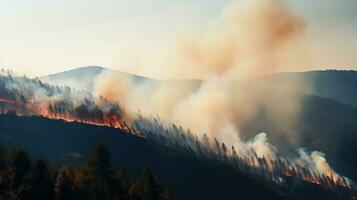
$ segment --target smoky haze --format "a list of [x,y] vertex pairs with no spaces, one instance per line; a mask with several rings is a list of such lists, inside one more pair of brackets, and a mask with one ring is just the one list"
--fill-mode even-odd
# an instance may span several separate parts
[[302,44],[306,26],[305,22],[303,18],[293,13],[279,0],[256,0],[243,3],[231,3],[225,7],[220,18],[216,23],[198,35],[197,37],[188,35],[182,36],[177,45],[175,53],[177,57],[178,68],[182,69],[183,73],[188,71],[192,71],[204,77],[211,74],[217,75],[230,78],[247,78],[256,77],[273,73],[286,68],[290,65],[299,65],[303,59]]
[[[283,142],[296,143],[295,120],[300,110],[300,94],[292,92],[284,95],[259,85],[247,85],[243,82],[227,81],[238,77],[250,78],[276,72],[283,69],[287,69],[290,63],[302,57],[300,50],[306,26],[302,17],[295,14],[281,0],[256,0],[243,3],[238,2],[231,2],[224,9],[221,16],[214,25],[205,32],[201,33],[200,37],[187,37],[176,45],[173,52],[175,56],[169,56],[163,59],[169,60],[171,64],[167,64],[164,73],[168,70],[177,74],[186,74],[198,77],[203,77],[205,81],[201,82],[190,81],[186,82],[180,81],[168,81],[164,84],[148,81],[139,83],[135,83],[127,79],[105,71],[97,78],[94,88],[95,95],[118,100],[127,110],[128,115],[135,116],[136,111],[140,110],[151,115],[158,115],[167,121],[174,122],[191,129],[198,134],[206,133],[230,143],[234,143],[239,132],[239,126],[255,117],[259,111],[265,110],[269,118],[287,119],[282,123],[287,136]],[[277,106],[275,100],[281,98],[286,100]],[[296,88],[300,87],[298,82]],[[228,132],[227,127],[231,127]]]
[[[163,121],[177,124],[191,131],[200,138],[206,133],[212,141],[215,137],[229,146],[234,146],[244,154],[252,149],[260,158],[264,157],[273,160],[277,159],[281,154],[274,144],[270,144],[268,138],[275,133],[251,133],[257,135],[247,140],[241,138],[240,127],[263,112],[267,118],[279,120],[285,136],[280,142],[292,146],[298,145],[299,137],[296,130],[296,122],[301,109],[301,94],[297,92],[280,93],[280,89],[274,89],[258,83],[248,83],[244,81],[231,81],[237,78],[253,78],[289,69],[290,66],[305,62],[303,47],[306,24],[303,18],[295,14],[281,0],[253,0],[243,4],[235,2],[228,4],[222,12],[221,16],[214,25],[196,36],[187,34],[182,37],[167,56],[162,58],[165,62],[165,67],[158,65],[155,69],[164,73],[200,77],[205,81],[134,81],[129,78],[121,77],[109,71],[104,71],[96,80],[94,86],[94,94],[109,99],[117,100],[124,108],[128,118],[135,119],[138,111],[149,116],[159,116]],[[292,158],[295,165],[302,166],[322,174],[337,177],[339,176],[329,165],[321,152],[308,152],[301,148],[296,154],[297,158]],[[295,88],[304,87],[302,83],[296,83]]]
[[290,10],[284,2],[280,0],[257,0],[249,1],[246,0],[242,1],[231,1],[224,6],[220,15],[205,27],[199,30],[183,30],[175,35],[166,47],[164,45],[162,52],[145,52],[144,55],[139,53],[120,59],[122,61],[117,63],[118,69],[130,71],[138,73],[151,74],[155,77],[168,78],[166,79],[179,78],[188,78],[209,79],[210,76],[218,76],[222,79],[246,79],[253,78],[281,71],[287,71],[299,67],[308,65],[309,59],[307,55],[306,42],[307,23],[303,17]]

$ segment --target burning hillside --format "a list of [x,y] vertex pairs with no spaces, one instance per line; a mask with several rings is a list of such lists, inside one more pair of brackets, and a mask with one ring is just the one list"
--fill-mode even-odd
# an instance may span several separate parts
[[[124,110],[117,102],[100,97],[94,96],[88,92],[75,90],[68,87],[59,87],[43,83],[39,80],[16,76],[10,73],[3,73],[0,77],[0,114],[14,114],[27,116],[32,115],[37,115],[52,119],[59,119],[67,121],[74,121],[101,126],[107,126],[117,128],[134,135],[143,136],[147,138],[172,147],[189,151],[203,159],[212,160],[216,162],[221,162],[230,166],[253,177],[259,177],[264,179],[268,182],[280,185],[287,184],[294,180],[306,181],[315,184],[331,189],[340,188],[345,188],[354,189],[354,185],[348,178],[341,176],[332,169],[325,159],[323,154],[319,152],[314,152],[310,153],[300,148],[298,157],[284,157],[278,153],[277,148],[267,142],[267,137],[265,133],[258,134],[254,139],[231,146],[227,146],[224,141],[220,141],[216,138],[209,138],[206,134],[200,139],[190,131],[186,131],[180,126],[166,124],[160,118],[148,118],[140,114],[133,118],[128,118],[125,114]],[[125,121],[133,125],[133,128],[129,127]]]
[[[264,177],[266,181],[278,184],[289,184],[293,180],[302,180],[328,188],[332,189],[340,187],[345,188],[349,188],[355,190],[355,186],[353,182],[347,178],[339,175],[331,168],[324,157],[324,153],[316,152],[309,153],[304,149],[299,149],[299,157],[287,157],[279,156],[276,148],[267,142],[267,137],[265,133],[260,133],[252,140],[238,146],[228,146],[215,138],[212,140],[205,135],[200,139],[189,130],[185,131],[182,127],[177,126],[173,124],[164,123],[158,118],[140,116],[134,122],[134,127],[141,132],[147,137],[174,147],[184,149],[208,160],[217,160],[230,165],[239,170],[251,175],[253,177]],[[258,152],[265,148],[270,148],[275,149],[274,155],[268,156],[263,156]]]
[[125,122],[124,116],[120,107],[119,104],[108,100],[101,97],[95,98],[87,92],[74,90],[68,87],[58,87],[43,83],[37,79],[32,79],[25,77],[19,77],[12,74],[14,73],[2,71],[2,75],[0,77],[0,113],[3,114],[10,113],[22,116],[36,115],[54,119],[59,119],[67,121],[74,121],[101,126],[107,126],[122,129],[129,130],[129,129]]

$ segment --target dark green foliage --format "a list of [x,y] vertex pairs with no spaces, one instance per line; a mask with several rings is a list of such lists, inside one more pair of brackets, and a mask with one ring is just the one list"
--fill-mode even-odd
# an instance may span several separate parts
[[118,175],[118,180],[120,184],[123,191],[122,195],[121,196],[123,200],[129,199],[129,190],[131,186],[131,184],[126,171],[124,168],[120,168]]
[[12,199],[13,195],[12,191],[11,191],[9,186],[10,184],[10,180],[8,178],[7,174],[4,172],[0,172],[0,198],[1,200],[4,199]]
[[[89,190],[92,178],[86,162],[82,162],[93,156],[88,155],[98,138],[104,143],[113,156],[113,162],[118,166],[125,166],[129,177],[127,185],[131,188],[130,179],[134,183],[138,182],[134,178],[145,164],[149,164],[162,182],[171,186],[177,199],[193,200],[200,199],[233,199],[237,198],[246,199],[307,199],[311,196],[315,197],[326,193],[328,197],[334,197],[338,193],[341,200],[356,194],[343,188],[325,189],[318,185],[310,184],[295,190],[298,180],[292,179],[291,183],[283,186],[264,182],[264,180],[256,180],[250,176],[220,162],[215,160],[193,155],[187,146],[182,150],[178,144],[174,147],[169,147],[148,139],[128,135],[111,128],[91,126],[78,123],[69,123],[37,117],[0,116],[0,124],[3,128],[1,132],[14,140],[18,144],[30,151],[32,155],[50,158],[60,167],[64,162],[68,164],[74,163],[74,180],[78,199],[90,199],[91,195]],[[223,156],[222,144],[211,142],[210,146],[220,148]],[[69,151],[78,153],[80,157],[67,157]],[[120,175],[113,173],[122,186]],[[205,147],[200,150],[211,156]],[[12,197],[10,193],[5,188],[5,195]],[[225,147],[227,151],[233,152],[232,148]],[[57,175],[52,175],[52,180],[56,180]],[[274,163],[279,167],[282,163]]]
[[146,166],[142,171],[141,175],[137,181],[138,182],[134,183],[130,190],[130,196],[132,199],[139,200],[155,200],[160,199],[161,190],[156,178],[153,174],[151,168]]
[[55,199],[58,200],[72,200],[76,199],[76,191],[74,183],[74,172],[72,168],[68,167],[65,167],[61,168],[58,175],[57,175],[55,187],[54,192],[55,190]]
[[161,196],[161,199],[164,200],[175,200],[175,199],[172,189],[170,187],[166,187],[163,192]]
[[75,173],[75,179],[74,181],[77,188],[78,194],[78,199],[90,199],[91,196],[89,188],[90,188],[91,182],[91,178],[89,172],[86,167],[87,166],[82,166],[76,170]]
[[13,191],[17,191],[25,176],[28,172],[30,168],[31,163],[30,159],[25,151],[20,149],[18,149],[14,151],[12,156],[10,156],[9,166],[9,170],[10,186]]
[[111,156],[109,152],[106,148],[102,142],[98,142],[95,147],[89,159],[88,164],[88,173],[89,171],[91,186],[90,184],[91,196],[94,199],[103,200],[108,199],[112,199],[121,195],[121,186],[118,182],[115,177],[115,173],[113,165],[112,166]]
[[28,174],[27,174],[23,183],[20,187],[18,195],[19,199],[26,200],[38,199],[40,200],[53,199],[54,194],[53,191],[53,182],[52,177],[50,173],[48,165],[45,161],[41,159],[36,159],[32,164]]
[[[19,149],[12,150],[8,155],[6,149],[2,149],[4,153],[0,160],[3,164],[3,168],[0,172],[0,200],[34,200],[85,200],[89,199],[102,200],[135,200],[138,198],[130,198],[129,193],[130,188],[134,188],[131,184],[124,169],[116,170],[112,163],[110,153],[106,148],[103,143],[98,142],[95,146],[87,162],[76,167],[70,166],[63,166],[58,169],[44,159],[37,159],[33,161],[29,158],[28,153],[23,150]],[[149,168],[145,168],[142,174],[135,183],[139,196],[149,196],[153,197],[143,199],[160,200],[160,196],[166,197],[167,195],[154,188],[159,188],[159,184],[152,172]]]
[[6,153],[7,153],[4,147],[0,144],[0,170],[4,170],[5,169]]

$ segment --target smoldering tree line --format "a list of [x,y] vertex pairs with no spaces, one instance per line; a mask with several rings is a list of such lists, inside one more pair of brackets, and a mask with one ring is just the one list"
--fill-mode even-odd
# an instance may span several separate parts
[[233,145],[229,146],[215,138],[211,141],[205,133],[200,139],[188,129],[186,130],[179,126],[161,121],[159,117],[146,117],[140,114],[133,123],[133,127],[143,134],[147,138],[190,153],[196,155],[198,159],[204,162],[217,162],[234,168],[239,171],[247,174],[256,179],[269,185],[277,185],[286,191],[290,190],[289,186],[295,185],[298,181],[301,184],[307,184],[312,187],[323,188],[324,190],[343,195],[347,195],[351,192],[356,192],[356,187],[352,181],[345,177],[341,176],[337,177],[332,175],[328,175],[320,173],[316,170],[311,169],[296,164],[296,158],[287,158],[279,157],[275,159],[271,159],[267,157],[259,157],[255,151],[251,148],[243,152],[237,147]]
[[118,128],[119,127],[125,127],[126,125],[122,124],[123,112],[119,104],[116,102],[108,100],[102,97],[95,97],[88,92],[75,90],[67,86],[55,86],[44,83],[37,78],[33,79],[24,76],[20,77],[11,72],[2,70],[0,74],[0,103],[2,103],[0,107],[0,112],[4,114],[9,111],[14,111],[20,115],[40,115],[51,118],[70,120],[110,126]]
[[133,128],[122,121],[123,113],[119,104],[100,97],[94,98],[90,93],[82,91],[75,90],[69,87],[65,87],[53,86],[42,82],[38,79],[32,79],[25,77],[15,76],[9,73],[0,75],[0,104],[1,112],[9,111],[8,106],[19,114],[28,115],[42,115],[46,117],[58,119],[69,119],[82,122],[102,124],[119,128],[131,134],[143,136],[148,138],[184,151],[191,153],[201,160],[207,162],[221,163],[227,165],[258,179],[263,182],[269,184],[273,183],[282,187],[290,182],[310,182],[318,184],[314,187],[322,187],[330,191],[335,191],[343,193],[356,188],[348,179],[343,177],[323,174],[309,168],[296,165],[293,159],[285,159],[281,157],[274,159],[258,156],[256,151],[250,148],[243,150],[233,146],[228,146],[217,139],[212,140],[206,135],[201,138],[199,138],[190,131],[174,124],[167,124],[163,122],[158,118],[145,117],[140,115],[132,121]]
[[44,83],[37,78],[33,79],[23,76],[24,77],[17,76],[12,72],[2,70],[0,74],[0,102],[7,104],[4,106],[0,106],[0,111],[3,113],[12,109],[20,114],[29,115],[42,115],[46,117],[58,119],[68,119],[76,121],[105,125],[119,128],[133,135],[144,135],[148,138],[154,139],[168,145],[185,149],[191,151],[202,158],[218,160],[228,163],[240,170],[249,173],[259,173],[263,176],[267,176],[271,180],[283,184],[285,180],[280,177],[295,177],[302,180],[312,181],[327,186],[339,185],[345,187],[352,187],[351,182],[344,177],[337,177],[319,173],[315,170],[296,165],[292,159],[285,159],[281,157],[274,159],[258,156],[255,150],[251,148],[243,150],[233,146],[228,146],[217,139],[211,140],[206,134],[203,138],[199,138],[192,133],[174,124],[170,125],[164,123],[158,118],[150,118],[140,115],[133,122],[133,127],[126,124],[122,119],[124,114],[119,104],[101,97],[95,98],[88,92],[75,90],[67,86],[54,86]]

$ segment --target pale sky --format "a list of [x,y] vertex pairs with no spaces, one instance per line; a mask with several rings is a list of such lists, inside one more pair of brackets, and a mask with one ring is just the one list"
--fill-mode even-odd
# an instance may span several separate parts
[[[83,66],[94,65],[118,69],[123,57],[145,52],[155,52],[159,54],[177,33],[181,32],[199,30],[209,24],[220,15],[221,9],[231,0],[182,0],[176,1],[160,0],[33,0],[0,0],[0,68],[5,68],[33,76],[47,74]],[[289,0],[288,2],[292,9],[307,19],[309,30],[309,37],[313,38],[312,46],[319,46],[320,56],[326,57],[326,61],[316,63],[308,69],[315,69],[336,67],[346,69],[357,69],[357,37],[357,0]]]

